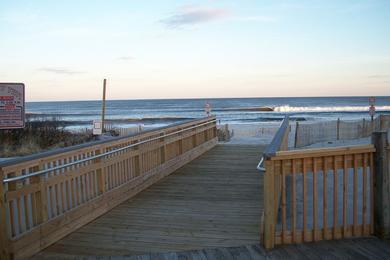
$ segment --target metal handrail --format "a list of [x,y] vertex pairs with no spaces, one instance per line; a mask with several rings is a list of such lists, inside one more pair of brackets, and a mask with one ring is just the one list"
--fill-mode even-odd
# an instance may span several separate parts
[[257,170],[261,171],[265,171],[266,170],[264,166],[263,167],[264,160],[264,156],[262,156],[256,168],[257,168]]
[[259,162],[256,168],[261,171],[265,171],[266,170],[263,164],[266,158],[269,158],[275,155],[276,153],[280,148],[285,132],[287,129],[289,125],[289,116],[286,115],[281,124],[279,128],[271,142],[267,147],[264,152],[262,157]]
[[75,165],[83,163],[90,161],[110,155],[118,152],[126,150],[133,147],[163,138],[167,137],[183,132],[199,127],[205,125],[216,122],[216,118],[215,120],[210,121],[190,127],[186,128],[167,134],[166,134],[146,140],[142,141],[123,147],[107,152],[87,158],[76,161],[51,168],[39,171],[24,175],[8,178],[4,179],[3,181],[4,185],[6,183],[23,180],[32,177],[37,176],[54,171],[58,170]]

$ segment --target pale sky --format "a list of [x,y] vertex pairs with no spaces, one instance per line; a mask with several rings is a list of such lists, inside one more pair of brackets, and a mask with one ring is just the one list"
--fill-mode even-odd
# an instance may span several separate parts
[[301,96],[375,95],[390,95],[390,0],[351,0],[317,1],[258,0],[152,1],[34,1],[0,0],[0,82],[22,82],[26,84],[27,101],[56,100],[80,100],[101,99],[103,77],[108,79],[108,99],[170,98]]

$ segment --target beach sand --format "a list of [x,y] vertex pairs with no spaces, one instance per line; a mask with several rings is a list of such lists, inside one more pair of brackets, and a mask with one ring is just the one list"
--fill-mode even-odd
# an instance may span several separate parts
[[224,142],[227,144],[252,144],[256,145],[261,144],[269,144],[279,127],[281,123],[255,123],[251,124],[228,124],[228,128],[232,135],[232,136],[229,142]]
[[[280,126],[281,122],[269,122],[265,123],[240,124],[228,124],[228,129],[232,132],[232,136],[230,142],[223,142],[226,144],[230,144],[265,145],[270,144],[274,136],[278,130]],[[291,130],[289,136],[289,146],[293,147],[294,145],[295,125],[291,125]]]

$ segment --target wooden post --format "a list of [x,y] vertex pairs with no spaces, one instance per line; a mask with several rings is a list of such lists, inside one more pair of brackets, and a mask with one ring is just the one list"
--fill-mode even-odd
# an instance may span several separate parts
[[48,203],[47,194],[47,190],[45,177],[44,175],[40,175],[39,178],[40,192],[38,193],[39,195],[37,199],[38,207],[39,210],[40,208],[40,216],[39,223],[43,223],[47,222],[48,218],[48,208],[47,201]]
[[3,181],[4,175],[3,177],[3,172],[0,168],[0,259],[9,260],[10,258],[9,249],[9,245],[7,229],[6,224],[7,223],[6,218],[6,208],[5,193]]
[[383,115],[379,115],[379,129],[377,130],[384,130],[384,121],[385,119]]
[[195,148],[197,145],[197,138],[196,129],[194,129],[193,132],[194,132],[192,136],[192,148]]
[[105,131],[105,118],[106,102],[106,79],[104,79],[103,82],[103,91],[102,108],[102,133],[106,132]]
[[[165,139],[163,136],[160,140],[162,143],[162,147],[160,148],[161,164],[165,163],[166,161],[166,150]],[[162,136],[166,133],[164,132],[163,131],[160,135]]]
[[[99,196],[105,192],[105,176],[104,169],[105,168],[101,167],[96,170],[97,179],[98,191]],[[95,155],[99,155],[102,154],[103,151],[101,147],[100,149],[99,149],[95,151]],[[94,163],[101,164],[102,164],[102,158],[99,158],[95,160]]]
[[294,140],[294,148],[297,148],[297,142],[298,134],[299,124],[297,120],[296,123],[295,133]]
[[[179,150],[179,155],[183,154],[183,140],[182,133],[177,134],[181,137],[180,138],[178,142]],[[182,128],[177,129],[180,130],[182,130]]]
[[264,221],[263,226],[264,224],[264,228],[263,246],[267,249],[273,249],[275,242],[275,222],[276,218],[275,213],[276,212],[274,208],[275,206],[275,195],[274,197],[275,192],[274,190],[275,186],[274,181],[275,181],[274,177],[274,163],[270,160],[266,160],[265,163],[266,172],[264,174]]
[[366,137],[368,134],[368,130],[367,132],[365,118],[363,118],[362,121],[362,136],[360,137]]
[[337,121],[337,140],[341,139],[340,138],[340,118],[338,118]]
[[378,132],[374,132],[372,136],[372,143],[374,144],[376,151],[374,154],[375,182],[374,185],[374,233],[379,237],[383,239],[390,239],[390,179],[388,151],[387,148],[388,147],[387,132],[383,131]]

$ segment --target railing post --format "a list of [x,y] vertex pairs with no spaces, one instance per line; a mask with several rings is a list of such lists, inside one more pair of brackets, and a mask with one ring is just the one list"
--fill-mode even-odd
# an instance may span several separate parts
[[361,137],[363,137],[367,136],[366,122],[364,117],[362,120],[362,133]]
[[384,130],[384,123],[385,119],[383,115],[379,115],[379,129],[377,130]]
[[374,144],[376,151],[374,154],[374,172],[375,176],[374,191],[374,231],[377,236],[383,239],[386,239],[390,238],[390,179],[388,151],[388,147],[387,132],[383,131],[378,132],[374,132],[372,136],[372,143]]
[[209,128],[205,128],[207,129],[204,129],[203,134],[204,132],[204,139],[206,143],[208,140],[208,134]]
[[[183,154],[183,141],[182,136],[183,134],[181,133],[177,134],[181,137],[180,138],[178,142],[179,150],[179,155]],[[180,130],[182,130],[182,128],[177,129]]]
[[[138,155],[135,156],[135,170],[136,176],[140,176],[141,175],[143,171],[142,160],[142,149],[141,145],[137,145],[136,148],[137,152],[138,150]],[[142,140],[140,139],[139,139],[134,142],[136,143]]]
[[299,127],[299,123],[300,122],[296,121],[295,133],[294,138],[294,148],[297,148],[298,131]]
[[[166,149],[165,138],[163,137],[160,139],[162,143],[162,146],[160,150],[161,162],[162,165],[166,160]],[[159,135],[164,136],[165,134],[165,132],[163,132]]]
[[[102,165],[101,167],[96,170],[97,178],[98,192],[99,194],[103,194],[105,191],[105,179],[104,166]],[[99,149],[95,151],[95,155],[99,155],[103,153],[102,148]],[[100,164],[102,164],[102,158],[99,158],[95,160],[95,163]]]
[[192,146],[194,149],[197,145],[197,133],[196,135],[197,131],[196,129],[193,129],[193,135],[191,136],[192,138]]
[[[30,178],[30,183],[37,183],[39,186],[39,192],[36,193],[35,202],[37,206],[37,209],[36,224],[41,224],[47,221],[48,219],[47,195],[47,192],[45,182],[45,175],[40,175],[42,176],[37,176]],[[34,171],[44,170],[43,169],[43,163],[44,162],[40,161],[39,165],[35,167],[34,166]]]
[[340,138],[340,118],[338,118],[337,121],[337,140],[341,139]]
[[275,242],[275,223],[276,219],[275,212],[274,206],[275,208],[275,192],[274,190],[275,186],[274,165],[271,160],[267,159],[265,162],[265,168],[266,170],[264,174],[264,213],[263,244],[266,249],[273,249]]
[[7,229],[6,224],[7,222],[6,217],[7,219],[6,212],[6,208],[5,193],[3,181],[4,177],[3,172],[0,168],[0,259],[8,260],[11,259],[9,251],[9,243]]

